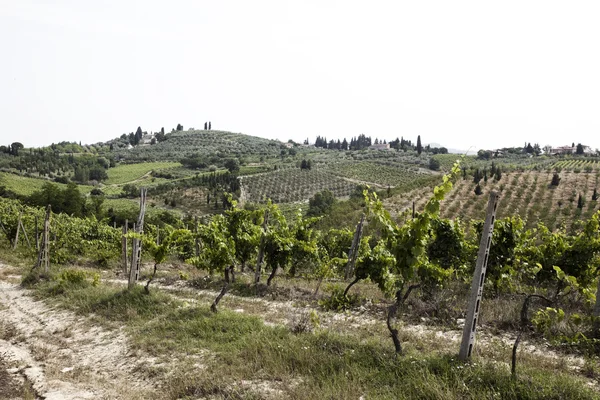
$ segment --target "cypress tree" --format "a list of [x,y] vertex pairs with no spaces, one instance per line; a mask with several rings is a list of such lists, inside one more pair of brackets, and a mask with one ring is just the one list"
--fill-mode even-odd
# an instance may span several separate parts
[[477,184],[474,191],[477,196],[478,194],[478,196],[482,194],[483,193],[481,188],[479,184]]
[[419,156],[422,152],[422,147],[420,135],[418,135],[416,149]]
[[597,190],[595,187],[594,190],[592,197],[592,200],[595,201],[598,199],[598,195]]
[[583,198],[581,194],[579,194],[577,208],[582,209],[584,204]]

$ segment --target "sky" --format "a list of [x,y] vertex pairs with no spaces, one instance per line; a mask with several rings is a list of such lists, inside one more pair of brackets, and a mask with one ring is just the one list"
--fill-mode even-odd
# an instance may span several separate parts
[[209,120],[214,128],[281,140],[313,141],[318,134],[334,140],[365,134],[382,139],[417,139],[458,149],[521,146],[526,142],[557,146],[579,142],[600,149],[600,48],[600,2],[594,1],[368,1],[260,1],[69,1],[0,0],[0,143],[21,142],[27,147],[48,145],[62,140],[96,144],[135,130],[157,131],[163,126],[167,132],[180,123],[186,128],[201,128]]

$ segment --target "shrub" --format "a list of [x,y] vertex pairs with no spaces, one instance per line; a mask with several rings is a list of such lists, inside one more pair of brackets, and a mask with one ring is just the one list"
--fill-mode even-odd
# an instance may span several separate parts
[[323,299],[319,301],[319,305],[325,310],[338,311],[342,311],[350,308],[359,304],[360,304],[360,297],[356,294],[352,294],[344,295],[344,288],[340,286],[335,285],[325,289],[326,291],[331,289],[331,296]]
[[429,162],[429,168],[432,170],[436,171],[440,170],[440,163],[437,159],[433,158],[431,158]]
[[558,186],[559,184],[561,179],[558,173],[555,172],[553,175],[551,182],[551,185],[554,186]]

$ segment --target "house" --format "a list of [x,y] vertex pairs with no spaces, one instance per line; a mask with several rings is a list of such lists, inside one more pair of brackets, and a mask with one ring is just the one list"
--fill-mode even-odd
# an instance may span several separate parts
[[378,144],[374,144],[370,146],[369,147],[370,150],[389,150],[390,148],[390,144],[388,143],[382,144],[384,143],[380,143]]
[[[554,155],[575,154],[577,150],[577,146],[573,147],[574,146],[570,146],[566,145],[568,146],[563,146],[551,149],[550,154]],[[591,155],[595,153],[590,146],[582,145],[583,149],[583,154],[587,155]]]
[[576,147],[568,146],[559,146],[561,147],[552,148],[550,152],[552,155],[556,155],[573,154],[576,152]]
[[151,145],[154,138],[154,134],[144,134],[140,140],[139,143],[140,147],[141,146]]

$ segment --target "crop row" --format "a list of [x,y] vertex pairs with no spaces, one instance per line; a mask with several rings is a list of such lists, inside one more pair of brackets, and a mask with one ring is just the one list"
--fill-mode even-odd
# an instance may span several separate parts
[[332,191],[336,197],[348,196],[355,189],[356,184],[347,181],[325,171],[317,170],[286,169],[266,174],[244,177],[242,183],[244,190],[247,194],[245,199],[254,202],[263,202],[267,199],[270,199],[277,203],[282,203],[306,200],[318,192],[326,189]]

